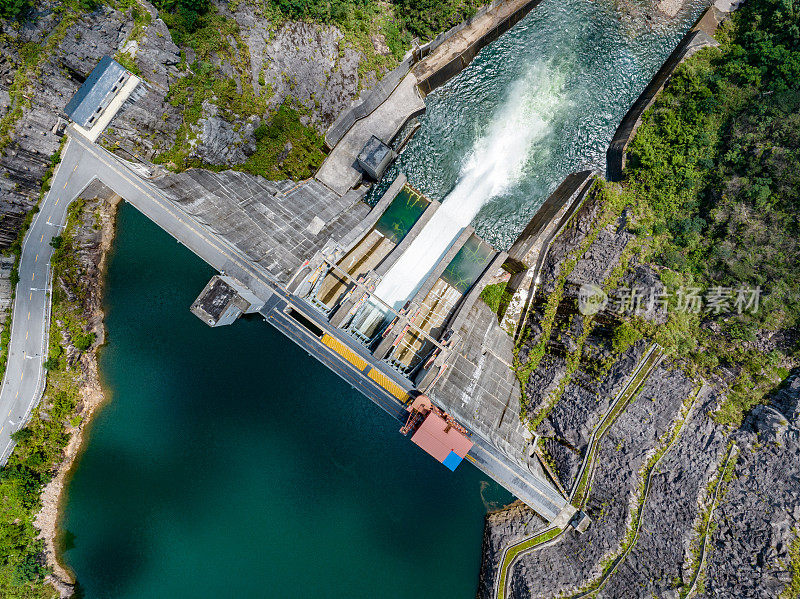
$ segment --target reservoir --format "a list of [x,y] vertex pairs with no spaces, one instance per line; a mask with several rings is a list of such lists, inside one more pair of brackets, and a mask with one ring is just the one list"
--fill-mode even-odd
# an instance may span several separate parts
[[[99,363],[110,403],[98,413],[70,483],[63,518],[65,561],[75,572],[86,599],[174,597],[394,597],[469,598],[476,594],[484,513],[512,501],[511,496],[466,462],[453,473],[397,433],[397,423],[257,316],[217,329],[208,328],[187,309],[213,273],[210,268],[129,205],[122,205],[108,272],[105,301],[108,341]],[[570,171],[588,167],[603,168],[605,148],[619,120],[702,9],[699,3],[668,23],[620,18],[610,1],[544,0],[524,21],[484,50],[464,72],[428,97],[423,124],[387,177],[402,169],[413,186],[438,201],[451,197],[458,218],[467,213],[481,236],[502,248],[507,247],[546,197]],[[453,265],[453,279],[469,280],[473,274],[460,262]]]

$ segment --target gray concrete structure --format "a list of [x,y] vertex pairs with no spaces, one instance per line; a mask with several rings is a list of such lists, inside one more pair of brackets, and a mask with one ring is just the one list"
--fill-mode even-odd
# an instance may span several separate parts
[[[326,184],[323,177],[301,182],[274,182],[235,171],[215,173],[197,169],[175,174],[130,165],[90,142],[79,128],[69,128],[70,139],[53,186],[67,190],[51,204],[44,202],[45,214],[56,214],[62,223],[70,201],[93,180],[112,189],[221,273],[212,279],[190,309],[212,327],[233,322],[241,313],[257,312],[403,424],[406,405],[423,381],[434,402],[468,427],[475,446],[467,458],[550,520],[569,510],[566,499],[553,488],[527,452],[511,368],[511,338],[495,335],[498,320],[476,296],[507,257],[498,253],[474,286],[422,316],[416,308],[405,314],[399,333],[413,333],[420,353],[406,376],[391,365],[391,347],[373,353],[374,345],[348,331],[348,323],[372,293],[378,281],[430,219],[438,204],[432,201],[405,236],[386,253],[370,254],[388,246],[379,240],[364,242],[374,232],[377,220],[403,186],[404,178],[392,185],[373,211],[362,201],[363,193],[346,187],[341,194]],[[342,256],[359,247],[355,261],[368,265],[370,270],[349,269],[359,280],[338,272],[349,293],[330,314],[294,290],[312,291],[319,274],[337,268]],[[41,349],[29,362],[38,364],[38,374],[32,372],[24,394],[32,407],[38,399],[43,379],[41,368],[47,336],[49,296],[42,298],[37,320],[43,329],[36,339]],[[453,258],[474,231],[467,227],[428,276],[410,304],[421,307]],[[20,366],[27,366],[14,349],[8,371],[13,377]],[[72,166],[75,175],[61,184],[64,165]],[[22,393],[19,388],[6,383],[2,393]],[[33,267],[25,251],[21,274]],[[34,288],[18,290],[17,294],[33,296]],[[427,320],[434,311],[437,321],[433,328]]]
[[379,180],[388,165],[396,156],[393,151],[389,146],[373,135],[367,142],[357,158],[359,166],[375,181]]
[[[240,313],[256,311],[402,423],[415,385],[314,306],[289,291],[296,274],[306,272],[314,257],[341,254],[340,242],[352,248],[360,241],[351,232],[369,233],[377,220],[357,194],[335,195],[318,181],[274,183],[239,173],[186,172],[179,175],[158,174],[145,180],[134,168],[87,140],[77,129],[69,129],[70,138],[51,190],[25,242],[12,330],[12,347],[0,407],[8,409],[14,425],[0,429],[6,457],[13,445],[7,435],[21,425],[41,395],[49,309],[49,241],[65,220],[68,203],[93,181],[109,187],[223,274],[214,278],[191,308],[198,316],[217,325],[233,321]],[[511,338],[491,335],[498,328],[496,318],[484,304],[475,301],[486,274],[444,319],[458,329],[453,339],[461,338],[461,345],[443,344],[425,334],[411,318],[407,326],[428,340],[438,357],[437,367],[452,366],[433,388],[432,399],[469,427],[475,444],[468,458],[547,518],[555,518],[567,505],[532,463],[519,462],[525,445],[512,388],[513,374],[509,368]],[[424,284],[423,293],[436,280],[455,251],[471,233],[469,229]],[[369,294],[370,286],[354,283],[355,298]],[[456,403],[464,392],[470,392],[466,411]],[[506,258],[501,252],[486,271],[497,268]],[[38,328],[18,324],[29,315]],[[381,203],[384,210],[392,198],[388,195]],[[498,417],[500,405],[506,407],[504,415]],[[463,316],[464,310],[477,316]]]
[[132,75],[120,64],[108,56],[104,56],[75,94],[66,105],[64,110],[68,118],[81,127],[90,128],[99,117],[125,83]]
[[327,241],[339,241],[361,222],[371,210],[361,200],[362,194],[353,192],[340,196],[313,178],[299,183],[288,181],[273,182],[236,171],[217,173],[194,169],[178,174],[161,174],[152,179],[152,183],[173,203],[215,235],[223,237],[254,264],[259,264],[275,283],[286,284],[302,262],[322,248]]
[[240,316],[245,313],[256,311],[263,306],[263,301],[256,300],[255,310],[252,303],[246,300],[239,291],[242,286],[234,284],[230,277],[213,276],[189,310],[211,327],[230,325]]
[[547,199],[534,216],[509,250],[509,256],[504,268],[511,273],[506,286],[506,292],[510,299],[507,306],[501,306],[501,327],[517,340],[521,333],[539,282],[540,271],[553,241],[564,229],[576,213],[586,198],[596,175],[595,171],[586,171],[571,173]]
[[416,78],[409,73],[393,90],[389,97],[369,114],[358,120],[351,126],[331,151],[315,176],[321,182],[337,193],[342,195],[361,184],[363,173],[356,158],[373,135],[389,146],[406,122],[425,111],[425,104],[416,85]]

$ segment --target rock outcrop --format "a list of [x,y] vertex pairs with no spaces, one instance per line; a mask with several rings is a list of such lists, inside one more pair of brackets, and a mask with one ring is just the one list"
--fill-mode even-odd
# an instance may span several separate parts
[[[145,84],[140,97],[124,105],[98,142],[128,160],[148,161],[174,146],[183,121],[182,106],[174,106],[167,100],[170,88],[190,73],[187,66],[197,58],[192,48],[178,48],[157,11],[148,1],[142,0],[133,8],[118,10],[106,5],[76,16],[69,11],[57,10],[57,3],[45,2],[20,28],[8,22],[0,22],[0,116],[7,131],[0,142],[0,245],[5,248],[16,239],[26,213],[36,204],[53,155],[61,142],[63,108],[103,55],[120,56],[134,65]],[[375,83],[375,73],[366,78],[358,76],[363,55],[349,44],[337,27],[287,21],[277,28],[251,4],[239,2],[232,14],[225,3],[216,3],[215,10],[239,27],[239,38],[228,40],[247,64],[243,74],[236,71],[225,56],[215,54],[210,59],[241,86],[248,85],[267,100],[264,114],[240,118],[224,114],[213,98],[204,102],[201,118],[190,126],[190,158],[212,165],[229,166],[243,163],[255,149],[254,131],[283,101],[290,100],[303,107],[303,120],[323,132],[360,91]],[[148,13],[134,20],[133,10]]]
[[770,406],[757,406],[750,414],[737,438],[742,449],[726,494],[717,514],[718,526],[713,536],[705,586],[708,597],[747,597],[760,598],[777,597],[791,579],[789,568],[789,547],[797,535],[800,522],[800,375],[795,373],[773,398]]

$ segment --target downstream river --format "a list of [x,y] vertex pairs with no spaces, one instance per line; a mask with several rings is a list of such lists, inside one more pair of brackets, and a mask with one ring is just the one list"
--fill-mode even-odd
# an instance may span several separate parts
[[[477,582],[484,513],[512,498],[466,462],[453,474],[397,433],[397,423],[257,317],[239,321],[229,328],[209,329],[187,309],[213,271],[127,204],[119,211],[118,232],[108,269],[106,301],[108,340],[99,364],[110,401],[89,430],[87,447],[70,482],[63,518],[65,561],[74,569],[86,598],[313,597],[474,598]],[[603,169],[605,148],[620,118],[699,12],[699,5],[671,23],[637,27],[619,19],[607,2],[546,0],[518,26],[480,54],[469,68],[430,97],[421,128],[397,163],[415,186],[439,200],[456,190],[470,205],[478,231],[499,246],[507,246],[547,195],[569,171],[588,166]]]

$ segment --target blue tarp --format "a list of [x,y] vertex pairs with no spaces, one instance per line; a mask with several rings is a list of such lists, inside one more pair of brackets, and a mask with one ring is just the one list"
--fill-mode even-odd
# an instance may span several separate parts
[[461,457],[453,451],[451,451],[442,463],[448,468],[453,472],[461,462],[463,457]]

